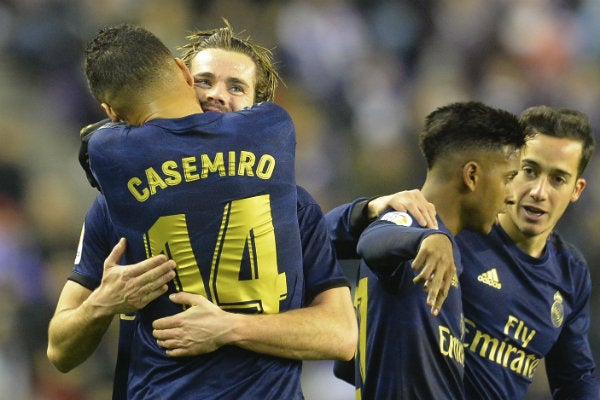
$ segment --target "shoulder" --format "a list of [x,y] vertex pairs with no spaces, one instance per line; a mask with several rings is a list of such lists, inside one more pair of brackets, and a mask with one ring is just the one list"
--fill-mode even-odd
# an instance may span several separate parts
[[100,123],[96,124],[97,128],[97,129],[94,130],[94,134],[93,137],[95,137],[103,134],[107,132],[119,132],[124,130],[128,128],[130,126],[126,124],[121,122],[115,122],[109,121],[101,124]]
[[114,140],[116,138],[120,137],[122,133],[129,129],[129,126],[123,123],[115,122],[108,122],[104,124],[99,126],[93,133],[89,139],[89,148],[103,146],[107,142]]
[[314,229],[318,224],[325,223],[324,215],[320,206],[314,198],[301,186],[297,186],[297,215],[301,230],[309,228]]
[[298,185],[296,186],[297,190],[298,208],[303,208],[301,207],[313,205],[319,206],[317,202],[308,191],[304,188]]
[[574,297],[586,302],[589,297],[591,289],[591,277],[589,268],[584,256],[573,244],[563,239],[557,232],[553,232],[549,237],[547,243],[547,252],[549,265],[555,269],[557,276],[564,285],[569,285]]
[[291,120],[291,118],[287,111],[282,107],[274,103],[270,102],[262,102],[253,105],[237,112],[234,114],[245,115],[262,115],[266,118],[278,118],[286,120]]
[[108,216],[109,214],[105,196],[101,193],[98,193],[92,204],[89,209],[88,214],[95,214],[99,215]]
[[112,240],[116,234],[104,195],[101,193],[96,196],[85,217],[85,226],[87,236],[93,235],[98,238],[109,238]]
[[572,263],[580,265],[587,269],[587,262],[584,256],[581,252],[575,245],[568,241],[563,238],[557,231],[553,231],[548,238],[548,246],[553,249],[557,257],[564,259],[568,259]]

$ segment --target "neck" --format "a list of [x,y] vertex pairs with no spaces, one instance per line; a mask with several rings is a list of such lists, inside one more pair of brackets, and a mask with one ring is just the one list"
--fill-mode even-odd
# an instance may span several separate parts
[[455,194],[456,189],[452,188],[451,182],[447,180],[444,182],[438,181],[428,176],[421,190],[421,191],[425,198],[435,206],[437,214],[451,233],[456,236],[462,229],[460,206],[460,202]]
[[538,258],[542,256],[545,252],[546,244],[550,231],[534,235],[528,235],[520,230],[508,213],[499,214],[498,218],[500,225],[517,246],[530,256]]
[[158,96],[154,96],[151,101],[139,105],[137,112],[131,114],[125,122],[129,124],[138,126],[155,119],[176,119],[203,112],[198,101],[194,91],[190,87],[183,90],[172,90],[167,93]]

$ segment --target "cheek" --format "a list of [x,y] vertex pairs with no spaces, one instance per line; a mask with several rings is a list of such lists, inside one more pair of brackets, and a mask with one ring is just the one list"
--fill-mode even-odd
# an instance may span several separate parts
[[503,183],[496,185],[495,190],[491,194],[492,198],[489,199],[491,204],[495,204],[495,212],[497,212],[504,207],[505,200],[509,192],[509,189],[506,184]]
[[205,90],[202,89],[198,87],[193,88],[195,89],[196,94],[197,98],[201,101],[205,99],[206,97]]
[[573,196],[564,194],[564,195],[560,196],[554,200],[554,204],[556,204],[556,207],[560,209],[563,213],[573,200]]
[[521,183],[514,181],[509,185],[508,191],[513,197],[515,199],[518,201],[524,197],[528,194],[530,190],[527,186],[526,184]]
[[232,104],[235,105],[235,111],[240,110],[244,108],[249,107],[253,105],[252,99],[248,96],[242,96],[238,97],[235,97],[231,99]]

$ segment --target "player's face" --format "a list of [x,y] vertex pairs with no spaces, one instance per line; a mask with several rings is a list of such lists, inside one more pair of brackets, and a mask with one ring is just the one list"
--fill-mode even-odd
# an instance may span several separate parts
[[520,152],[513,149],[503,155],[497,154],[492,155],[486,160],[481,163],[482,167],[482,172],[480,182],[477,189],[479,192],[475,206],[470,219],[468,229],[482,233],[489,233],[497,219],[497,215],[506,211],[507,205],[513,202],[513,197],[511,189],[512,183],[518,172]]
[[195,90],[204,111],[213,111],[224,112],[237,111],[254,104],[256,79],[256,66],[252,59],[246,55],[238,52],[219,49],[208,49],[200,51],[192,60],[190,70],[194,78]]
[[513,184],[516,203],[510,206],[507,215],[508,219],[507,230],[516,229],[525,237],[543,236],[544,241],[557,223],[569,204],[577,200],[581,194],[586,184],[585,179],[577,177],[577,172],[582,153],[582,143],[574,140],[539,134],[527,142],[523,150],[521,161],[521,169]]

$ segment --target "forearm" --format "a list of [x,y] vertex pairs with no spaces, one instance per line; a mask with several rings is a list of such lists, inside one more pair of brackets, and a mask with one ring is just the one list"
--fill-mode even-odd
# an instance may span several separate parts
[[399,263],[415,257],[422,241],[431,230],[398,225],[393,223],[379,221],[365,230],[358,243],[357,248],[358,254],[372,267],[382,266],[383,267],[396,267]]
[[62,372],[68,372],[82,363],[94,352],[108,328],[114,315],[107,312],[93,303],[93,297],[91,296],[77,307],[70,309],[66,308],[58,309],[49,324],[47,356],[53,365]]
[[235,345],[256,352],[281,357],[296,359],[326,359],[349,360],[354,354],[357,341],[357,324],[349,293],[349,288],[334,288],[320,294],[308,307],[288,311],[280,314],[262,315],[254,315],[232,314],[232,328],[225,338],[226,344]]

